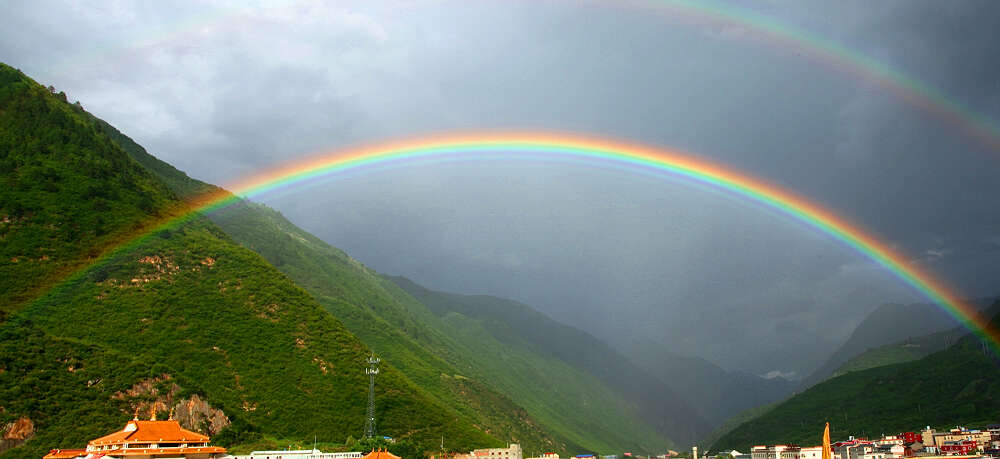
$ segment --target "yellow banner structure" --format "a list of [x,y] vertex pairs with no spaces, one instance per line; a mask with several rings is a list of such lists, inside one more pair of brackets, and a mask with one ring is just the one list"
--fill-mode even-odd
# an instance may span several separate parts
[[827,422],[824,430],[822,442],[822,459],[831,459],[830,431],[829,421]]

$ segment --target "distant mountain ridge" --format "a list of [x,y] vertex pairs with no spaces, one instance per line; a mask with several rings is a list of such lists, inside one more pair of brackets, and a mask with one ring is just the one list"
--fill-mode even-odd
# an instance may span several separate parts
[[833,373],[831,377],[839,376],[846,373],[915,360],[931,354],[945,350],[964,336],[968,334],[968,330],[963,327],[957,327],[950,330],[912,338],[871,349],[847,361]]
[[[848,435],[869,436],[915,429],[928,425],[941,429],[958,425],[983,426],[1000,421],[1000,359],[988,352],[973,335],[967,334],[948,349],[911,361],[850,372],[826,380],[778,405],[757,417],[740,425],[714,442],[710,449],[746,448],[756,444],[817,444],[825,422],[830,422],[832,437],[845,439]],[[993,333],[1000,328],[1000,314],[989,323]],[[1000,307],[998,300],[993,307]]]
[[[770,404],[788,397],[798,384],[780,377],[770,379],[742,371],[727,371],[706,360],[695,357],[685,357],[663,350],[658,352],[650,352],[636,357],[639,364],[668,384],[671,389],[695,407],[714,429],[720,427],[725,421],[746,410]],[[650,343],[646,348],[655,349],[662,346]]]
[[[828,378],[840,367],[853,358],[869,350],[893,343],[955,328],[958,324],[950,315],[939,306],[928,304],[884,304],[868,315],[856,328],[844,344],[833,353],[822,366],[803,380],[800,385],[800,389],[808,388]],[[984,308],[992,302],[986,299],[971,302],[980,308]]]
[[554,357],[594,376],[626,399],[637,405],[638,415],[647,420],[655,419],[662,431],[680,434],[686,443],[693,442],[709,432],[710,426],[690,404],[672,391],[670,385],[652,375],[606,344],[584,331],[559,323],[531,307],[512,300],[485,295],[465,295],[433,291],[418,285],[407,278],[388,276],[390,280],[433,311],[438,316],[456,321],[457,316],[476,321],[494,337],[509,346],[531,349],[535,353]]

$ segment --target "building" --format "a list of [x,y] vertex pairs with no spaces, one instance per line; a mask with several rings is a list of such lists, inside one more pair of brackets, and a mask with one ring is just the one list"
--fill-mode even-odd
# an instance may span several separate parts
[[779,445],[767,446],[759,445],[751,447],[751,459],[786,459],[782,457],[782,453],[790,447],[790,445]]
[[[858,439],[850,436],[849,440],[836,442],[831,445],[833,459],[856,459],[859,455],[859,451],[854,451],[860,448],[864,449],[864,446],[869,446],[873,448],[874,444],[864,439]],[[864,456],[864,451],[860,451],[860,456]]]
[[956,442],[971,441],[975,442],[976,447],[975,451],[982,451],[992,446],[993,442],[993,431],[989,430],[968,429],[960,426],[949,430],[948,432],[937,432],[928,426],[922,433],[923,443],[925,447],[933,446],[936,452],[943,454],[947,454],[943,448],[945,444],[949,445],[948,451],[955,451]]
[[363,453],[359,452],[344,452],[324,453],[316,449],[309,450],[287,450],[265,451],[252,451],[249,455],[231,456],[236,459],[359,459],[363,457]]
[[[477,449],[467,454],[456,455],[454,459],[523,459],[523,451],[519,444],[508,444],[508,448],[495,448]],[[555,457],[558,458],[557,454]]]
[[71,459],[103,456],[109,459],[117,458],[132,459],[179,459],[218,459],[226,454],[225,448],[209,446],[210,437],[183,428],[171,417],[164,421],[157,421],[154,417],[147,421],[139,420],[137,415],[121,430],[90,441],[85,449],[52,450],[43,459]]
[[955,455],[961,456],[970,455],[977,451],[977,443],[973,440],[958,440],[956,441],[947,441],[939,447],[941,454],[952,456]]
[[383,449],[375,450],[362,457],[364,459],[401,459],[400,457],[393,454]]
[[558,453],[552,452],[547,452],[542,454],[538,457],[526,458],[527,459],[560,459],[560,457]]
[[921,442],[922,444],[922,439],[921,435],[915,432],[902,432],[899,436],[903,438],[905,444],[910,443]]
[[991,424],[986,427],[987,431],[991,434],[991,440],[994,442],[1000,443],[1000,424]]
[[821,446],[803,447],[798,449],[798,454],[796,459],[822,459],[822,451],[823,447]]
[[781,451],[779,455],[780,459],[798,459],[800,447],[796,445],[789,445]]

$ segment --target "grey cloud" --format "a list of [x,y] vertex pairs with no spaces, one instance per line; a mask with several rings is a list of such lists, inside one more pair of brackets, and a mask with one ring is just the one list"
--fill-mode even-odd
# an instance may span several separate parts
[[[226,5],[205,12],[199,4],[15,4],[0,22],[0,58],[48,84],[53,84],[145,145],[152,153],[199,178],[219,183],[317,151],[390,138],[467,129],[526,128],[584,132],[688,150],[795,191],[868,229],[971,296],[995,294],[1000,255],[993,240],[1000,221],[994,200],[1000,154],[970,140],[952,125],[848,70],[738,24],[698,20],[641,2],[629,3],[500,2],[422,2],[292,3],[289,7]],[[293,194],[263,198],[294,221],[381,272],[406,275],[432,288],[513,297],[626,348],[632,332],[734,369],[807,373],[877,303],[916,301],[919,297],[887,272],[832,238],[773,210],[681,181],[578,166],[473,162],[468,164],[411,167],[347,175]],[[838,42],[923,80],[991,119],[1000,119],[996,4],[918,1],[856,2],[825,4],[739,2],[732,4]],[[731,341],[720,343],[714,330],[724,331]]]

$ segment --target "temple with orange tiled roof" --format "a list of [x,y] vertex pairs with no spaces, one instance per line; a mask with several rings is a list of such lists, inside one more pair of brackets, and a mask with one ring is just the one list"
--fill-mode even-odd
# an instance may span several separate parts
[[380,449],[376,450],[373,449],[369,454],[365,455],[362,459],[401,459],[400,457],[393,454],[389,452],[384,449]]
[[226,448],[209,446],[210,437],[183,428],[172,416],[166,421],[157,421],[154,414],[150,420],[139,420],[137,414],[123,429],[90,441],[85,449],[54,449],[42,459],[96,459],[100,458],[143,459],[177,458],[194,459],[216,459],[226,454]]

